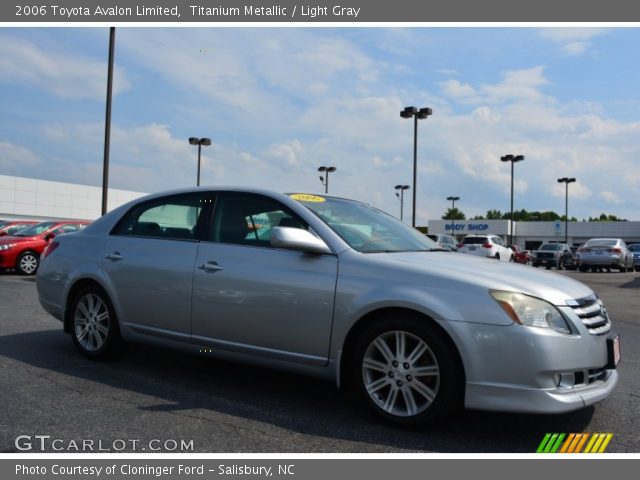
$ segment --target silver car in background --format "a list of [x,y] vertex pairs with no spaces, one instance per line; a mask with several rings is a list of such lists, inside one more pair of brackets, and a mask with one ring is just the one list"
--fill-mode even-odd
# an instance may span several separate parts
[[628,247],[630,251],[633,255],[634,260],[633,265],[634,265],[634,269],[636,272],[640,271],[640,243],[636,243],[632,244],[629,244]]
[[458,251],[458,244],[456,240],[453,236],[444,234],[428,234],[427,237],[437,243],[443,248],[450,251]]
[[277,367],[330,379],[353,390],[378,414],[395,423],[413,425],[435,420],[463,403],[467,408],[517,412],[561,413],[579,409],[607,398],[618,381],[619,340],[602,303],[590,288],[570,278],[496,261],[446,252],[418,231],[371,206],[351,200],[307,194],[280,194],[258,189],[199,188],[152,195],[116,208],[78,233],[54,239],[38,271],[37,284],[41,305],[59,321],[81,353],[92,359],[106,359],[119,352],[126,341],[174,347],[195,354],[205,349],[210,356]]
[[633,254],[622,239],[616,238],[596,238],[588,240],[579,250],[579,270],[583,272],[589,269],[593,271],[597,269],[616,269],[622,272],[626,272],[630,269],[633,270],[634,262],[634,258]]

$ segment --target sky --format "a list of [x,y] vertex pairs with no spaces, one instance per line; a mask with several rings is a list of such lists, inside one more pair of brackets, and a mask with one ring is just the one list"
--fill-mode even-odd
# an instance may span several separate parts
[[[605,213],[640,221],[640,66],[637,55],[640,28],[437,28],[373,27],[319,28],[263,27],[133,28],[117,28],[111,146],[110,187],[149,193],[195,185],[197,149],[187,143],[189,137],[211,137],[213,145],[202,149],[202,185],[248,185],[286,192],[324,192],[317,169],[321,165],[337,167],[329,182],[330,194],[361,200],[398,216],[401,207],[393,186],[413,183],[413,122],[398,115],[405,106],[431,107],[434,115],[418,123],[417,225],[442,216],[450,204],[445,197],[460,196],[456,204],[469,218],[492,209],[509,211],[510,165],[499,160],[505,154],[523,154],[526,160],[515,165],[514,209],[564,211],[565,189],[556,178],[577,177],[569,187],[569,215],[580,219]],[[0,28],[0,174],[101,186],[107,62],[109,32],[107,27],[85,28]],[[411,218],[411,189],[405,195],[405,221]]]

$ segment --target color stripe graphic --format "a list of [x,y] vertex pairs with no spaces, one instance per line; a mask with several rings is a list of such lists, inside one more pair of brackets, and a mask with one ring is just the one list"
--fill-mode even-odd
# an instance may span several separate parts
[[613,436],[613,433],[572,433],[568,434],[562,433],[546,433],[538,447],[536,453],[550,454],[559,453],[563,454],[566,453],[589,453],[593,454],[604,453]]

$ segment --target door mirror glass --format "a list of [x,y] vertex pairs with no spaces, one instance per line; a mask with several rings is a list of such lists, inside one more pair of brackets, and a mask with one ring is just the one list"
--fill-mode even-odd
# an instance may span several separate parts
[[281,248],[300,251],[308,253],[323,254],[331,254],[331,251],[325,242],[308,231],[303,229],[288,227],[274,227],[271,232],[271,247]]

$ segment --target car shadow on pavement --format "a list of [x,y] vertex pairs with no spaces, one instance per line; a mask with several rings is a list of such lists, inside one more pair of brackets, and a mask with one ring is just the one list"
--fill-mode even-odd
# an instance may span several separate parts
[[[145,346],[132,345],[127,352],[111,362],[93,362],[80,355],[72,345],[70,338],[59,330],[47,330],[0,337],[0,363],[3,356],[25,364],[27,369],[47,379],[47,385],[58,385],[89,396],[86,400],[91,405],[91,394],[123,398],[122,409],[134,410],[123,414],[123,418],[143,412],[167,412],[180,416],[175,422],[191,422],[200,428],[215,429],[221,417],[240,424],[271,425],[275,427],[273,435],[292,437],[290,452],[390,452],[394,451],[455,452],[516,452],[533,453],[546,432],[582,432],[589,424],[594,412],[592,407],[568,414],[556,415],[532,415],[466,411],[460,411],[444,421],[419,429],[403,429],[383,423],[349,395],[336,389],[333,383],[278,371],[235,364],[209,358]],[[300,435],[316,436],[311,450],[295,440]],[[251,451],[272,451],[273,447],[266,443]],[[52,398],[42,408],[54,408],[56,392],[52,392]],[[351,442],[347,448],[334,440]]]
[[636,275],[632,280],[620,285],[620,288],[640,288],[640,275]]

